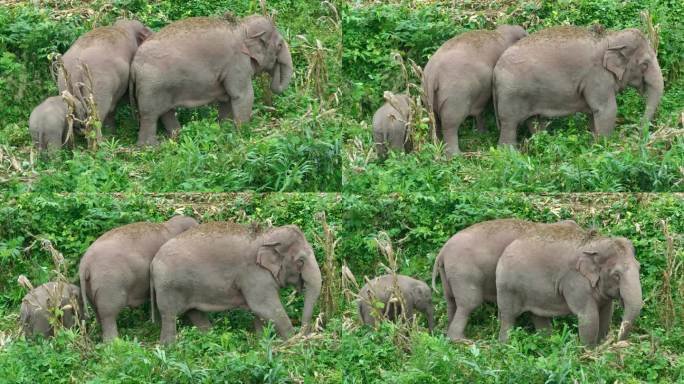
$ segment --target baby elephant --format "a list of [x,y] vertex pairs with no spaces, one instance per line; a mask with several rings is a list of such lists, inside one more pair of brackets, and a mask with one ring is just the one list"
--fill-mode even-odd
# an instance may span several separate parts
[[139,222],[126,225],[110,230],[98,238],[87,250],[80,262],[79,273],[84,309],[86,305],[86,296],[95,308],[98,320],[102,326],[104,341],[109,341],[118,336],[116,317],[124,307],[135,307],[144,303],[149,296],[150,274],[150,263],[160,247],[170,239],[198,224],[192,217],[176,216],[163,223]]
[[385,103],[375,113],[373,117],[373,136],[377,154],[382,159],[386,158],[389,149],[409,152],[411,149],[411,145],[406,139],[406,124],[409,118],[410,104],[409,96],[405,94],[394,94],[386,90],[384,94]]
[[478,130],[485,131],[484,120],[482,114],[492,96],[492,73],[498,59],[506,49],[528,34],[521,26],[501,25],[494,31],[482,30],[470,31],[453,38],[442,45],[430,59],[425,67],[422,83],[427,107],[433,111],[437,122],[437,132],[440,132],[446,144],[447,153],[451,156],[460,153],[458,138],[458,129],[467,116],[475,116]]
[[55,282],[50,282],[32,289],[22,300],[20,311],[20,321],[23,333],[28,337],[39,335],[46,337],[54,336],[54,329],[49,320],[52,315],[49,311],[53,308],[61,308],[62,314],[60,321],[65,328],[72,328],[77,322],[78,316],[81,315],[79,288],[75,285]]
[[[41,151],[48,151],[61,148],[65,138],[67,127],[67,122],[66,118],[68,111],[67,105],[61,96],[55,96],[45,99],[43,102],[33,109],[29,119],[29,130],[36,148]],[[80,111],[80,102],[77,107]]]
[[381,312],[386,314],[388,319],[392,321],[396,321],[399,315],[404,311],[407,319],[412,319],[415,309],[423,313],[427,319],[429,331],[432,331],[434,327],[434,311],[431,292],[429,287],[426,283],[404,275],[397,275],[397,285],[402,295],[407,308],[401,308],[398,298],[393,297],[393,279],[392,275],[383,275],[368,282],[359,292],[360,299],[358,302],[358,307],[361,319],[365,324],[373,326],[376,322],[376,318],[373,315],[373,301],[378,301],[383,303],[383,308],[377,309]]

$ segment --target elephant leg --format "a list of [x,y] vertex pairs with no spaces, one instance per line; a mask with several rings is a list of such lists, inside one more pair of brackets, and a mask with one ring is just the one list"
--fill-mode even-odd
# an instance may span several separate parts
[[600,321],[598,305],[595,301],[591,299],[590,293],[574,291],[566,296],[566,301],[571,312],[577,316],[579,321],[578,325],[580,340],[584,345],[592,346],[597,343],[599,332],[599,323]]
[[551,319],[552,318],[535,315],[533,313],[532,318],[532,319],[534,326],[537,331],[542,333],[547,334],[551,333],[552,328]]
[[598,136],[598,132],[596,130],[594,122],[594,118],[593,114],[589,113],[587,114],[588,124],[588,130],[596,137]]
[[457,306],[453,296],[449,296],[445,295],[446,303],[447,305],[447,309],[448,323],[451,324],[453,320],[455,313],[457,309]]
[[222,123],[232,117],[232,108],[230,100],[226,102],[219,102],[218,105],[218,119],[219,123]]
[[475,128],[479,133],[483,134],[487,133],[487,129],[485,125],[484,120],[483,113],[481,112],[476,115],[475,116]]
[[141,112],[140,123],[140,127],[137,144],[139,146],[151,145],[154,146],[158,144],[158,141],[156,137],[156,126],[159,115],[155,114],[149,114],[143,115]]
[[161,115],[161,119],[167,133],[170,138],[175,139],[178,135],[181,127],[178,121],[176,116],[175,109],[172,109]]
[[435,324],[434,317],[434,311],[431,307],[426,309],[425,308],[424,314],[427,320],[428,324],[428,328],[430,332],[432,332],[434,328]]
[[224,84],[226,91],[230,98],[231,111],[236,124],[238,126],[250,120],[254,98],[254,93],[250,77],[241,81],[233,79],[233,81],[226,80]]
[[126,295],[122,294],[116,295],[101,288],[98,293],[102,297],[106,297],[106,300],[100,299],[96,304],[96,309],[102,328],[104,342],[108,342],[118,337],[118,331],[116,321],[118,315],[122,308],[126,307]]
[[264,333],[263,332],[263,327],[264,325],[262,320],[257,316],[255,316],[253,321],[253,325],[255,333],[260,334]]
[[109,129],[112,134],[116,134],[116,125],[115,118],[116,114],[115,110],[112,110],[106,117],[104,121],[103,125]]
[[517,145],[517,128],[519,124],[522,119],[518,118],[514,118],[506,119],[500,118],[500,129],[501,129],[499,141],[499,146],[507,146],[505,145],[513,146]]
[[209,331],[212,325],[206,313],[195,309],[191,309],[186,313],[188,317],[195,327],[197,327],[200,331],[205,332]]
[[617,106],[614,91],[609,87],[597,88],[598,89],[593,89],[585,92],[585,97],[587,104],[591,109],[593,116],[594,129],[595,133],[595,137],[608,136],[613,133],[617,112]]
[[452,320],[450,323],[447,334],[451,340],[456,340],[465,339],[465,329],[467,325],[470,314],[484,302],[484,296],[481,288],[482,284],[477,281],[466,282],[456,276],[455,278],[449,279],[449,284],[452,288],[452,292],[454,292],[454,298],[456,309]]
[[514,293],[510,293],[497,287],[497,304],[498,308],[500,325],[499,336],[499,341],[503,343],[507,342],[509,335],[509,331],[514,327],[516,318],[522,313],[522,304],[519,299]]
[[160,339],[160,343],[167,345],[175,341],[176,335],[176,314],[171,312],[161,312],[161,323],[162,323]]
[[458,139],[458,130],[463,121],[467,117],[469,106],[461,105],[445,105],[440,113],[442,133],[446,144],[446,152],[449,157],[460,154],[460,151]]
[[601,305],[599,308],[599,326],[598,341],[603,340],[607,335],[609,331],[610,325],[612,321],[613,309],[613,303],[611,299]]
[[251,286],[248,285],[240,288],[242,288],[242,292],[247,304],[254,314],[266,321],[273,321],[279,336],[284,339],[288,337],[293,331],[293,326],[283,307],[277,290],[255,285]]

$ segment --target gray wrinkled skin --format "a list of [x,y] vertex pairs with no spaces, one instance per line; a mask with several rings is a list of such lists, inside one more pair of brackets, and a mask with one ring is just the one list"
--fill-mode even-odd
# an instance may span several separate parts
[[279,33],[270,19],[262,16],[250,16],[238,22],[215,18],[195,17],[177,21],[166,26],[140,48],[133,61],[131,69],[132,75],[130,88],[137,103],[140,116],[140,127],[138,145],[157,145],[156,124],[160,117],[169,135],[175,136],[181,128],[174,113],[177,107],[196,107],[219,101],[219,120],[223,121],[231,116],[238,125],[250,119],[254,96],[252,81],[254,75],[265,71],[271,75],[271,90],[275,93],[282,93],[289,83],[293,71],[292,61],[287,43]]
[[[432,287],[436,290],[435,283],[438,273],[440,277],[446,302],[449,325],[447,335],[453,341],[465,339],[464,333],[470,313],[486,301],[493,303],[497,302],[496,291],[496,267],[500,257],[508,245],[525,233],[539,231],[549,228],[561,229],[566,228],[582,230],[572,219],[550,224],[537,223],[515,219],[498,219],[479,223],[459,231],[445,243],[435,261],[432,277]],[[539,317],[532,317],[537,328],[543,328],[549,320]]]
[[[46,337],[50,337],[54,336],[54,327],[49,323],[50,315],[50,309],[58,306],[62,308],[63,314],[61,319],[62,325],[66,328],[70,328],[77,324],[77,320],[76,313],[81,314],[79,287],[72,284],[68,284],[53,282],[49,282],[35,288],[23,297],[20,309],[20,320],[22,331],[27,337],[33,337],[39,335]],[[51,302],[57,297],[58,302]]]
[[[97,107],[98,119],[115,132],[114,121],[117,103],[126,92],[128,87],[130,64],[138,48],[153,32],[138,21],[132,20],[118,20],[114,25],[96,28],[79,37],[76,41],[63,56],[64,65],[69,75],[71,88],[75,97],[83,102],[83,98],[87,96],[86,88],[82,85],[87,84],[87,77],[82,65],[86,64],[90,70],[93,82],[93,97]],[[65,78],[60,70],[58,78],[58,85],[60,93],[68,89]]]
[[614,128],[617,110],[616,95],[627,86],[634,87],[646,96],[646,107],[643,120],[652,120],[663,92],[663,79],[655,53],[641,32],[635,29],[597,33],[579,27],[559,26],[542,30],[533,34],[506,50],[494,68],[494,102],[500,129],[499,145],[515,145],[518,124],[531,116],[538,115],[549,117],[565,116],[578,112],[589,114],[590,128],[596,136],[606,136],[611,134]]
[[67,106],[60,95],[46,98],[43,102],[33,109],[29,118],[29,131],[35,147],[40,151],[53,151],[62,147],[65,139],[67,128],[67,124],[66,117],[68,110]]
[[409,116],[410,103],[409,96],[405,94],[398,94],[394,95],[386,93],[386,99],[393,96],[394,105],[387,101],[376,111],[373,117],[373,136],[377,154],[380,159],[386,158],[389,149],[407,152],[411,150],[411,144],[406,142],[406,126]]
[[110,341],[118,336],[116,319],[120,311],[126,307],[135,307],[141,305],[149,298],[150,274],[149,265],[159,248],[170,239],[183,232],[198,225],[194,219],[186,216],[176,216],[163,223],[141,222],[125,225],[111,230],[102,235],[89,247],[80,261],[79,272],[84,308],[86,307],[86,297],[93,305],[102,328],[104,341]]
[[643,305],[639,273],[639,264],[635,258],[634,248],[630,240],[620,237],[604,237],[580,230],[568,229],[561,231],[548,230],[531,232],[511,243],[502,254],[496,269],[497,300],[501,325],[499,339],[505,343],[508,338],[508,332],[514,325],[515,319],[524,312],[528,311],[537,316],[547,318],[572,314],[579,318],[579,334],[581,342],[590,346],[595,345],[608,334],[613,312],[613,300],[621,300],[624,306],[624,313],[618,339],[625,340]]
[[459,154],[458,130],[463,121],[469,116],[475,116],[477,129],[482,132],[486,130],[482,114],[491,99],[492,89],[492,72],[501,54],[509,47],[528,34],[521,26],[501,25],[495,31],[481,30],[466,32],[449,40],[438,49],[425,66],[422,83],[427,108],[433,111],[437,124],[437,131],[446,143],[446,149],[449,156]]
[[[157,303],[162,323],[160,342],[166,344],[173,342],[176,336],[176,317],[188,310],[191,317],[207,312],[223,311],[233,308],[247,308],[256,315],[256,327],[260,328],[261,320],[272,320],[279,335],[284,338],[292,334],[293,326],[280,300],[279,289],[287,285],[293,285],[299,290],[304,289],[304,306],[302,312],[302,329],[308,331],[311,322],[313,308],[321,290],[321,274],[311,246],[298,226],[294,225],[270,228],[263,231],[252,230],[244,226],[229,222],[212,222],[198,226],[169,241],[160,248],[151,265],[151,281],[153,304]],[[206,331],[210,326],[208,321],[198,327]]]
[[[425,282],[403,275],[397,275],[397,284],[404,298],[407,307],[402,309],[399,303],[389,303],[392,296],[393,284],[393,277],[390,275],[384,275],[375,278],[367,283],[359,292],[358,310],[362,321],[367,325],[374,326],[377,320],[373,315],[373,310],[371,297],[383,303],[385,307],[390,306],[389,310],[387,311],[388,319],[395,321],[399,314],[404,312],[407,319],[411,319],[414,315],[416,311],[423,313],[428,321],[428,327],[431,332],[434,327],[434,309],[432,301],[432,293],[429,286]],[[384,314],[385,309],[379,309]]]

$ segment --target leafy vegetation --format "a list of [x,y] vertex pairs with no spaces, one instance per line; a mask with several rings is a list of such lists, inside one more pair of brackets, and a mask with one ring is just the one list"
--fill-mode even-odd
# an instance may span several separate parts
[[[546,1],[494,1],[442,2],[395,1],[383,4],[361,2],[347,8],[342,20],[343,36],[343,75],[348,102],[344,103],[344,114],[356,121],[345,135],[344,176],[345,191],[360,193],[369,190],[385,192],[488,190],[529,191],[684,191],[683,150],[681,115],[683,109],[684,79],[681,75],[684,52],[684,33],[680,21],[684,16],[684,9],[679,2],[643,0],[626,2],[612,0],[547,2]],[[446,160],[443,144],[432,144],[426,114],[417,114],[412,129],[418,150],[406,155],[397,153],[382,164],[372,149],[371,116],[382,103],[383,90],[405,91],[410,84],[411,95],[418,97],[419,76],[410,67],[410,60],[423,67],[431,55],[448,39],[466,30],[492,28],[501,23],[520,24],[531,32],[555,25],[568,24],[587,26],[598,23],[612,29],[634,27],[646,30],[653,26],[659,40],[658,57],[665,79],[665,93],[648,137],[639,135],[639,119],[644,109],[644,102],[635,90],[627,90],[618,97],[618,125],[614,136],[606,140],[593,141],[584,115],[551,120],[547,132],[531,136],[526,132],[520,132],[521,145],[519,151],[497,148],[498,133],[491,109],[487,114],[488,134],[474,132],[472,118],[467,119],[459,131],[461,148],[469,153],[452,160]]]
[[[9,382],[227,382],[536,382],[678,382],[684,380],[684,360],[682,246],[684,196],[673,194],[557,194],[532,195],[516,193],[400,194],[369,196],[306,193],[286,194],[55,194],[43,196],[31,193],[2,198],[0,213],[0,378]],[[36,245],[36,239],[49,239],[64,255],[74,281],[78,259],[90,243],[106,229],[137,220],[162,220],[176,212],[191,214],[202,220],[270,221],[274,224],[298,223],[313,246],[321,266],[327,257],[320,212],[325,212],[333,236],[339,241],[335,251],[335,272],[327,276],[326,283],[348,288],[332,293],[338,309],[327,316],[322,328],[307,337],[298,336],[288,341],[278,340],[272,327],[257,336],[251,330],[250,314],[237,310],[213,315],[214,329],[205,335],[188,325],[181,325],[179,341],[166,349],[156,345],[160,325],[149,322],[149,307],[124,311],[119,322],[123,338],[107,345],[99,343],[100,331],[92,319],[85,334],[66,330],[50,341],[28,342],[18,335],[16,324],[19,302],[24,292],[15,282],[19,274],[25,274],[36,284],[50,279],[51,255]],[[632,238],[640,261],[645,306],[628,343],[608,343],[591,350],[579,345],[574,317],[555,319],[553,334],[548,338],[529,329],[529,320],[516,330],[509,345],[496,342],[497,323],[495,306],[485,305],[474,313],[466,334],[477,341],[471,344],[453,344],[443,336],[447,323],[442,293],[434,293],[439,325],[432,336],[421,326],[381,325],[377,331],[359,325],[353,300],[354,284],[340,277],[343,262],[354,272],[356,283],[382,272],[376,238],[381,230],[391,237],[401,272],[428,280],[434,258],[445,241],[456,231],[479,221],[503,217],[517,217],[547,222],[570,217],[585,227],[594,226],[604,233]],[[298,295],[287,311],[296,323],[302,303]],[[614,339],[620,317],[617,312],[611,333]]]
[[221,1],[162,1],[120,0],[114,1],[76,1],[12,2],[0,8],[0,157],[0,183],[4,191],[30,191],[114,192],[123,191],[336,191],[341,189],[341,133],[344,121],[335,114],[337,86],[340,73],[341,32],[336,6],[328,1],[314,6],[306,1],[268,1],[266,11],[275,15],[278,28],[289,43],[295,66],[294,79],[284,94],[272,97],[273,107],[267,107],[262,89],[268,82],[262,77],[255,81],[256,100],[252,121],[237,131],[232,123],[217,124],[216,107],[206,107],[180,111],[179,116],[183,128],[178,140],[166,140],[156,149],[139,149],[135,147],[138,126],[125,99],[119,109],[116,134],[105,134],[105,141],[97,151],[87,151],[84,138],[79,138],[75,149],[62,151],[49,159],[41,159],[32,148],[27,126],[30,111],[45,98],[58,93],[50,74],[50,54],[65,52],[78,36],[95,27],[110,24],[119,17],[135,17],[156,31],[175,20],[187,17],[221,15],[228,11],[240,16],[264,12],[259,2],[249,0]]

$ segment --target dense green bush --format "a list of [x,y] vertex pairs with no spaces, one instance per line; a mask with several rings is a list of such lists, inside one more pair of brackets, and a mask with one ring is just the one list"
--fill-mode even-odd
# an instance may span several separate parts
[[[28,193],[0,200],[0,293],[0,376],[12,382],[86,381],[261,382],[372,382],[444,382],[448,380],[488,382],[573,382],[677,382],[684,379],[684,339],[682,318],[684,279],[678,267],[682,259],[681,234],[684,230],[684,196],[669,194],[570,194],[529,195],[517,193],[403,194],[377,196],[301,194],[195,194],[125,195],[77,194],[41,196]],[[338,240],[335,265],[347,264],[360,284],[365,276],[382,273],[379,263],[383,261],[374,240],[381,230],[389,234],[398,258],[400,271],[428,281],[435,256],[444,242],[456,231],[477,222],[494,218],[515,217],[547,222],[570,217],[585,227],[594,226],[603,233],[632,238],[640,262],[645,305],[629,345],[605,345],[595,350],[585,350],[577,341],[576,318],[557,318],[551,338],[526,329],[516,330],[509,345],[501,345],[495,339],[498,325],[494,305],[485,305],[474,313],[466,335],[479,341],[473,344],[452,344],[442,336],[447,324],[444,303],[440,293],[434,293],[439,325],[434,335],[428,335],[422,327],[412,332],[386,324],[376,332],[358,325],[354,305],[339,292],[335,298],[341,306],[323,328],[308,339],[282,343],[271,329],[260,335],[251,334],[249,316],[240,310],[213,315],[214,331],[203,335],[192,327],[181,326],[179,343],[163,349],[154,345],[159,335],[159,325],[149,323],[148,307],[124,311],[119,322],[123,339],[112,344],[83,347],[82,336],[68,332],[49,342],[29,343],[16,335],[17,310],[23,290],[14,283],[21,272],[37,283],[50,279],[51,257],[34,242],[46,237],[63,253],[69,264],[70,276],[75,279],[77,262],[88,245],[106,229],[137,220],[161,220],[178,211],[206,220],[271,221],[275,224],[298,223],[314,247],[320,265],[324,262],[323,245],[314,237],[323,233],[316,213],[324,210]],[[668,269],[667,240],[664,223],[673,242],[672,267]],[[296,323],[302,303],[298,298],[287,310]],[[93,319],[87,338],[99,342],[100,334]],[[612,332],[616,332],[620,318],[617,313]]]
[[[65,52],[78,36],[96,26],[108,25],[121,16],[138,18],[156,31],[171,22],[185,17],[220,15],[228,11],[240,16],[263,12],[258,2],[249,0],[221,1],[163,1],[155,2],[123,0],[112,2],[72,2],[50,1],[36,7],[33,1],[0,7],[0,143],[0,181],[2,188],[14,191],[74,191],[78,192],[143,191],[335,191],[341,189],[341,133],[344,124],[332,111],[336,99],[327,100],[337,89],[340,73],[341,34],[335,7],[324,3],[313,6],[307,1],[268,1],[267,11],[275,14],[278,28],[289,43],[295,67],[294,78],[285,93],[273,97],[273,110],[264,106],[261,80],[255,80],[256,101],[252,120],[238,133],[232,123],[217,125],[215,106],[178,111],[183,131],[176,141],[166,141],[158,148],[143,150],[135,148],[138,125],[124,99],[117,117],[117,135],[105,134],[106,141],[98,152],[87,151],[84,140],[78,140],[76,149],[62,151],[50,159],[38,159],[31,147],[27,124],[30,111],[46,97],[58,93],[50,74],[50,54]],[[322,65],[326,78],[307,76],[312,65]],[[323,61],[317,64],[311,58],[323,54]],[[316,40],[320,40],[322,49],[317,49]],[[320,101],[317,89],[318,84],[322,93]]]
[[[402,191],[488,190],[497,189],[520,191],[665,191],[684,189],[683,175],[679,169],[684,148],[679,119],[683,109],[684,85],[681,74],[684,57],[684,33],[680,21],[684,16],[684,8],[678,2],[645,0],[624,2],[615,0],[579,1],[557,2],[524,1],[468,2],[422,2],[398,1],[391,4],[373,4],[348,7],[343,17],[343,74],[349,102],[344,104],[346,113],[357,121],[346,134],[344,169],[345,190],[358,193],[371,189],[379,192]],[[372,152],[371,115],[382,103],[383,90],[404,91],[407,81],[419,86],[420,80],[408,69],[408,78],[401,75],[403,67],[392,58],[398,52],[406,63],[411,60],[423,67],[432,53],[448,39],[466,30],[492,28],[501,23],[522,24],[530,33],[553,25],[568,24],[587,26],[597,22],[614,29],[633,27],[644,29],[640,11],[648,11],[658,29],[659,42],[658,58],[666,80],[665,92],[649,138],[643,138],[638,132],[639,119],[643,111],[643,99],[632,89],[618,96],[618,125],[615,136],[593,143],[584,115],[552,120],[547,133],[531,136],[522,131],[519,152],[497,149],[498,133],[491,109],[487,114],[488,133],[483,135],[473,131],[471,119],[467,119],[459,131],[461,147],[471,153],[450,161],[445,158],[443,147],[427,143],[428,125],[426,120],[415,125],[420,149],[409,155],[398,154],[385,163],[378,162]]]

